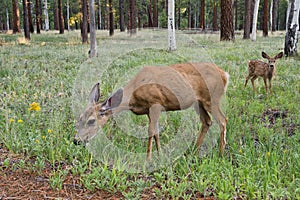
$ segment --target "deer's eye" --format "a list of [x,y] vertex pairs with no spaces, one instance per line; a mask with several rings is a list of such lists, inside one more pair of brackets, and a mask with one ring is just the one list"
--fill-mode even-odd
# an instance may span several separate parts
[[89,125],[93,125],[95,123],[95,119],[91,119],[89,120],[88,120],[87,124]]

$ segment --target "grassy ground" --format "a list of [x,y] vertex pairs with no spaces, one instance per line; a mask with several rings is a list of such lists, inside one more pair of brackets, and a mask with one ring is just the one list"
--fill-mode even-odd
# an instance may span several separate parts
[[[2,170],[9,168],[13,170],[24,169],[41,174],[44,168],[51,166],[51,172],[48,178],[52,189],[60,189],[67,176],[79,176],[81,185],[91,191],[103,189],[113,193],[120,192],[126,199],[143,198],[146,191],[151,191],[152,198],[180,198],[185,199],[214,196],[218,199],[242,198],[247,199],[300,199],[300,155],[299,108],[300,96],[299,71],[300,61],[292,58],[283,58],[277,62],[277,74],[273,81],[274,96],[266,96],[262,79],[256,80],[257,94],[254,94],[250,84],[244,89],[244,80],[247,73],[247,60],[252,59],[261,59],[261,50],[273,55],[281,51],[284,43],[284,34],[278,33],[265,38],[260,38],[255,42],[241,39],[239,34],[234,42],[219,42],[219,35],[181,33],[177,35],[178,50],[172,53],[166,52],[166,32],[143,30],[135,37],[129,37],[126,33],[109,38],[106,32],[98,33],[99,57],[92,59],[86,58],[89,46],[81,44],[79,33],[73,32],[62,35],[47,33],[40,35],[32,35],[32,41],[28,43],[22,40],[20,35],[1,35],[0,61],[1,65],[0,72],[0,136],[1,146],[16,154],[24,156],[17,162],[11,162],[10,157],[5,158],[0,164]],[[212,61],[230,73],[230,81],[223,107],[229,119],[227,126],[227,147],[223,157],[219,157],[217,146],[203,155],[193,151],[193,145],[189,146],[172,162],[148,172],[128,173],[128,165],[104,162],[85,148],[73,144],[73,139],[76,132],[74,126],[77,118],[85,103],[89,89],[97,81],[101,81],[101,92],[105,97],[122,85],[143,65],[165,65],[186,61]],[[147,138],[135,134],[129,135],[112,125],[105,127],[105,135],[114,145],[127,152],[145,153]],[[161,137],[163,146],[176,137],[175,133],[184,122],[188,126],[195,121],[186,118],[188,111],[182,114],[172,113],[162,116],[161,124],[162,128]],[[136,117],[130,114],[122,114],[119,119],[129,118],[142,127],[147,126],[147,119],[143,117]],[[220,139],[212,133],[206,137]],[[33,162],[26,162],[29,158]]]

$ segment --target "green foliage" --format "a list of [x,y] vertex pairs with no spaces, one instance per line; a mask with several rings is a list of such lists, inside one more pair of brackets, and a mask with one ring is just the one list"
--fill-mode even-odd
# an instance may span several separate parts
[[[13,167],[8,157],[3,162],[2,167],[14,169],[27,168],[40,173],[49,165],[53,167],[49,181],[53,188],[61,188],[66,175],[80,176],[80,184],[89,190],[103,189],[112,192],[121,192],[127,199],[142,198],[145,190],[150,190],[154,197],[159,199],[174,198],[190,199],[201,196],[207,197],[213,196],[219,199],[243,198],[248,199],[300,199],[300,190],[299,111],[299,61],[287,58],[279,60],[277,64],[277,75],[273,82],[274,96],[266,96],[262,80],[256,81],[257,94],[254,94],[251,86],[244,87],[244,82],[247,71],[247,60],[252,59],[260,59],[261,50],[275,56],[282,47],[284,34],[273,35],[267,38],[258,38],[257,43],[237,37],[235,43],[219,42],[219,35],[199,35],[195,34],[187,36],[188,40],[178,46],[178,52],[187,51],[202,58],[201,52],[193,51],[193,45],[201,45],[207,57],[231,74],[224,108],[229,119],[227,126],[227,148],[223,157],[218,157],[218,147],[201,157],[191,148],[167,167],[148,173],[130,174],[108,163],[99,162],[82,146],[75,146],[72,141],[76,132],[74,127],[77,116],[73,116],[71,105],[72,88],[79,65],[85,61],[88,46],[82,46],[77,33],[73,32],[62,36],[49,33],[45,35],[32,35],[32,41],[27,45],[18,46],[14,35],[5,35],[6,47],[0,49],[1,68],[0,73],[0,143],[12,152],[27,155]],[[104,96],[108,96],[118,82],[112,77],[120,77],[127,72],[146,64],[169,64],[186,60],[180,57],[175,58],[164,50],[146,48],[130,52],[111,61],[111,73],[104,76],[102,86]],[[146,152],[146,139],[130,137],[114,126],[106,126],[105,130],[112,142],[129,151]],[[173,138],[181,116],[172,113],[161,118],[165,125],[161,136],[163,145]],[[264,114],[269,108],[287,112],[286,118],[277,118],[273,125],[269,116]],[[125,34],[113,39],[98,35],[99,40],[109,42],[120,42],[132,40]],[[130,115],[139,123],[146,124],[147,118]],[[29,158],[35,158],[34,162],[25,162]],[[30,104],[37,103],[41,110]],[[166,33],[157,31],[157,36]]]

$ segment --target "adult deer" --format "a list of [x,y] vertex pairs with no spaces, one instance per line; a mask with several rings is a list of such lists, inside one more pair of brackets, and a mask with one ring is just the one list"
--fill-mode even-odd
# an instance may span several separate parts
[[98,125],[103,127],[111,116],[125,110],[129,110],[138,115],[147,115],[149,120],[148,137],[147,160],[151,160],[152,152],[152,138],[154,137],[156,145],[156,150],[160,151],[160,144],[158,126],[159,117],[161,112],[166,111],[173,111],[186,109],[194,105],[202,123],[201,133],[198,137],[196,146],[199,148],[208,130],[212,123],[209,113],[214,117],[219,125],[221,137],[220,142],[220,152],[222,153],[226,144],[226,125],[227,119],[222,112],[220,105],[220,101],[226,90],[229,79],[229,75],[213,63],[187,63],[185,64],[177,64],[170,66],[161,67],[153,66],[143,67],[128,84],[114,93],[102,103],[98,102],[100,95],[99,82],[92,88],[89,98],[89,105],[81,115],[77,125],[78,133],[75,137],[74,142],[80,141],[88,142],[96,133],[95,129]]
[[264,52],[262,52],[262,57],[267,59],[268,61],[268,63],[258,60],[250,60],[248,63],[248,75],[246,78],[245,84],[244,86],[246,87],[248,81],[251,77],[252,86],[255,93],[256,91],[254,83],[254,82],[259,76],[263,78],[266,92],[266,94],[268,93],[267,78],[269,81],[269,91],[272,96],[272,86],[271,82],[276,70],[276,60],[282,58],[283,54],[283,52],[278,53],[275,57],[271,57],[269,56]]

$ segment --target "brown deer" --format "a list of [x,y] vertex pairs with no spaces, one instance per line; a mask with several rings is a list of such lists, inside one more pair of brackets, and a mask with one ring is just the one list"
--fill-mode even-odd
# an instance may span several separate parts
[[268,63],[258,60],[250,60],[248,63],[248,76],[246,77],[245,86],[244,84],[245,88],[247,84],[249,79],[251,78],[252,86],[255,93],[256,91],[254,83],[254,82],[259,76],[263,78],[266,92],[266,94],[268,93],[267,78],[269,81],[269,91],[272,96],[272,86],[271,82],[276,70],[275,66],[276,62],[276,60],[282,58],[283,54],[283,52],[281,52],[274,57],[272,57],[268,56],[265,52],[262,52],[262,57],[267,59],[268,61]]
[[208,130],[212,123],[209,113],[214,117],[219,125],[221,134],[220,145],[220,152],[222,153],[226,144],[226,125],[227,119],[222,112],[220,105],[220,101],[226,90],[229,79],[229,75],[213,63],[187,63],[185,64],[178,64],[163,67],[151,66],[143,67],[128,84],[114,93],[102,103],[98,102],[100,95],[99,82],[92,88],[89,98],[89,105],[81,115],[77,125],[78,132],[74,141],[76,144],[80,140],[87,143],[96,134],[95,127],[99,126],[103,127],[111,116],[125,110],[129,110],[138,115],[147,115],[149,120],[147,158],[150,162],[152,154],[152,138],[154,137],[157,151],[160,152],[160,144],[158,126],[159,117],[161,112],[187,109],[194,104],[196,112],[200,115],[200,119],[202,123],[201,133],[198,137],[196,146],[199,148]]

